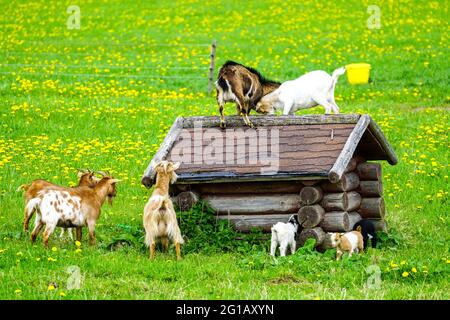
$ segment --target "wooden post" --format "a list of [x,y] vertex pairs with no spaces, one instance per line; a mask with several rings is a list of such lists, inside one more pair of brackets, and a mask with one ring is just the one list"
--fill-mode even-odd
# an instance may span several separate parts
[[311,205],[317,203],[322,199],[323,195],[322,189],[320,187],[306,186],[301,189],[300,194],[300,200],[302,205]]
[[327,212],[324,217],[324,218],[320,224],[320,226],[324,231],[329,232],[346,232],[350,230],[348,213],[344,211],[345,212],[341,212],[338,211],[334,212]]
[[321,202],[322,207],[327,211],[334,211],[338,210],[343,211],[352,211],[358,209],[361,203],[361,197],[358,192],[350,191],[352,192],[333,193],[325,194]]
[[319,205],[315,204],[317,205],[307,206],[301,207],[298,213],[298,220],[301,225],[306,228],[311,228],[315,227],[320,224],[320,223],[323,219],[325,212],[323,208]]
[[299,247],[303,246],[307,239],[312,238],[316,240],[316,244],[315,245],[316,247],[321,245],[326,236],[326,233],[319,227],[315,227],[317,228],[309,229],[303,229],[299,236],[298,243]]
[[214,76],[215,64],[216,46],[216,40],[214,40],[211,47],[210,60],[209,75],[208,90],[208,94],[211,94],[213,87]]

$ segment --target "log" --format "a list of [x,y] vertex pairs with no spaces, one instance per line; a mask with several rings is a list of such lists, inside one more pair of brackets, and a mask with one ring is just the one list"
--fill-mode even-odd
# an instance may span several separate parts
[[381,181],[382,173],[382,169],[381,164],[377,163],[375,163],[363,162],[357,166],[357,172],[360,179],[361,180],[370,180]]
[[249,195],[201,195],[201,198],[207,202],[218,214],[267,214],[282,213],[286,214],[291,213],[297,213],[300,208],[300,199],[298,194],[251,194]]
[[361,197],[358,192],[350,191],[352,192],[333,193],[329,193],[324,195],[320,205],[327,211],[351,211],[356,210],[360,205],[361,201]]
[[306,186],[308,187],[303,187],[300,192],[300,200],[302,205],[310,205],[318,203],[322,198],[323,196],[323,192],[321,188],[312,186]]
[[187,211],[191,209],[198,201],[200,196],[196,193],[190,191],[186,191],[178,194],[176,198],[176,202],[178,206],[181,211]]
[[315,227],[320,224],[320,223],[323,219],[325,214],[325,210],[319,205],[315,204],[317,205],[307,206],[301,207],[298,213],[298,220],[301,225],[305,228],[311,228]]
[[241,215],[217,216],[218,219],[228,220],[232,225],[235,230],[242,232],[249,232],[253,228],[261,229],[265,232],[270,232],[272,226],[278,222],[287,222],[292,214],[274,214],[272,215]]
[[347,173],[342,176],[341,180],[336,183],[332,183],[327,181],[321,184],[323,191],[328,192],[338,192],[355,190],[359,186],[360,182],[359,178],[357,174],[353,172],[349,172],[351,173]]
[[387,232],[387,224],[385,220],[379,219],[368,219],[371,220],[373,222],[375,229],[375,231],[378,231]]
[[332,212],[328,212],[325,214],[323,219],[319,226],[325,231],[328,232],[346,232],[350,230],[350,226],[348,213],[344,211],[336,211]]
[[303,246],[305,243],[307,239],[311,238],[315,239],[316,243],[315,246],[317,247],[321,245],[326,236],[326,233],[319,227],[315,227],[317,228],[307,229],[303,229],[299,235],[297,243],[299,247]]
[[359,187],[358,187],[356,191],[363,197],[379,197],[381,196],[383,192],[383,188],[382,183],[381,181],[360,181]]
[[348,213],[349,221],[349,226],[350,230],[353,230],[353,226],[359,221],[363,218],[356,212],[350,212]]
[[331,234],[327,233],[326,233],[323,241],[319,247],[317,249],[318,251],[323,252],[327,250],[327,249],[331,249],[334,248],[331,241]]
[[359,209],[358,212],[363,218],[371,218],[380,219],[384,218],[385,214],[385,206],[384,201],[382,197],[378,197],[376,198],[362,198],[361,204]]

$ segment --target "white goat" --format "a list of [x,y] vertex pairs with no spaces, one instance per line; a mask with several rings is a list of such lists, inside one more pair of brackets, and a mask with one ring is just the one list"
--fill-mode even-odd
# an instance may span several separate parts
[[332,110],[335,114],[339,113],[339,108],[336,103],[334,97],[334,91],[339,76],[345,73],[345,66],[335,70],[331,76],[324,71],[320,70],[310,72],[294,80],[283,82],[279,88],[263,97],[256,105],[256,111],[260,113],[270,114],[274,114],[275,110],[279,109],[283,109],[283,115],[287,115],[294,114],[297,110],[311,108],[321,104],[325,109],[325,113],[330,114]]
[[179,168],[180,164],[166,161],[162,161],[158,163],[152,162],[152,165],[156,173],[156,179],[155,188],[151,196],[144,209],[143,222],[145,230],[145,244],[150,247],[150,258],[154,259],[156,241],[160,239],[166,251],[168,248],[168,240],[170,239],[175,245],[177,259],[181,259],[180,245],[184,243],[177,221],[176,214],[171,200],[169,196],[169,184],[175,182],[177,178],[175,171]]
[[274,225],[271,229],[272,234],[271,241],[271,256],[275,257],[275,252],[278,245],[280,246],[280,256],[285,256],[288,246],[290,246],[292,255],[294,254],[296,249],[296,245],[295,234],[297,233],[299,225],[296,215],[292,215],[289,219],[287,223],[279,222]]

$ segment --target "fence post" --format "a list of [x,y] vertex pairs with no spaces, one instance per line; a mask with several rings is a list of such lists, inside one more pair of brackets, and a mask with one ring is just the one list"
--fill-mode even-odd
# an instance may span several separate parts
[[212,43],[211,49],[210,60],[209,74],[208,89],[208,94],[211,94],[213,86],[214,74],[215,64],[216,46],[216,41],[215,39]]

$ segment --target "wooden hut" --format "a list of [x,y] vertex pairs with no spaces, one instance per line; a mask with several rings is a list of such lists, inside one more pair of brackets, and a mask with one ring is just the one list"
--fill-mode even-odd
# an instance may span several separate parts
[[[180,161],[181,165],[177,172],[178,180],[171,188],[171,193],[181,209],[186,210],[199,199],[207,202],[216,211],[218,219],[227,219],[240,231],[247,231],[254,227],[269,231],[271,226],[278,221],[286,221],[291,214],[297,213],[304,229],[299,236],[300,245],[308,238],[315,238],[317,245],[323,244],[327,232],[342,232],[351,230],[354,224],[362,218],[373,219],[378,230],[386,230],[381,164],[372,161],[385,160],[392,165],[397,164],[397,157],[378,126],[368,115],[341,114],[333,115],[277,116],[258,116],[250,117],[257,129],[246,128],[241,118],[236,116],[227,117],[225,130],[219,129],[219,117],[178,117],[152,160],[165,160]],[[154,176],[152,166],[148,165],[141,182],[148,187],[152,187]],[[278,160],[276,170],[266,170],[268,159]]]

